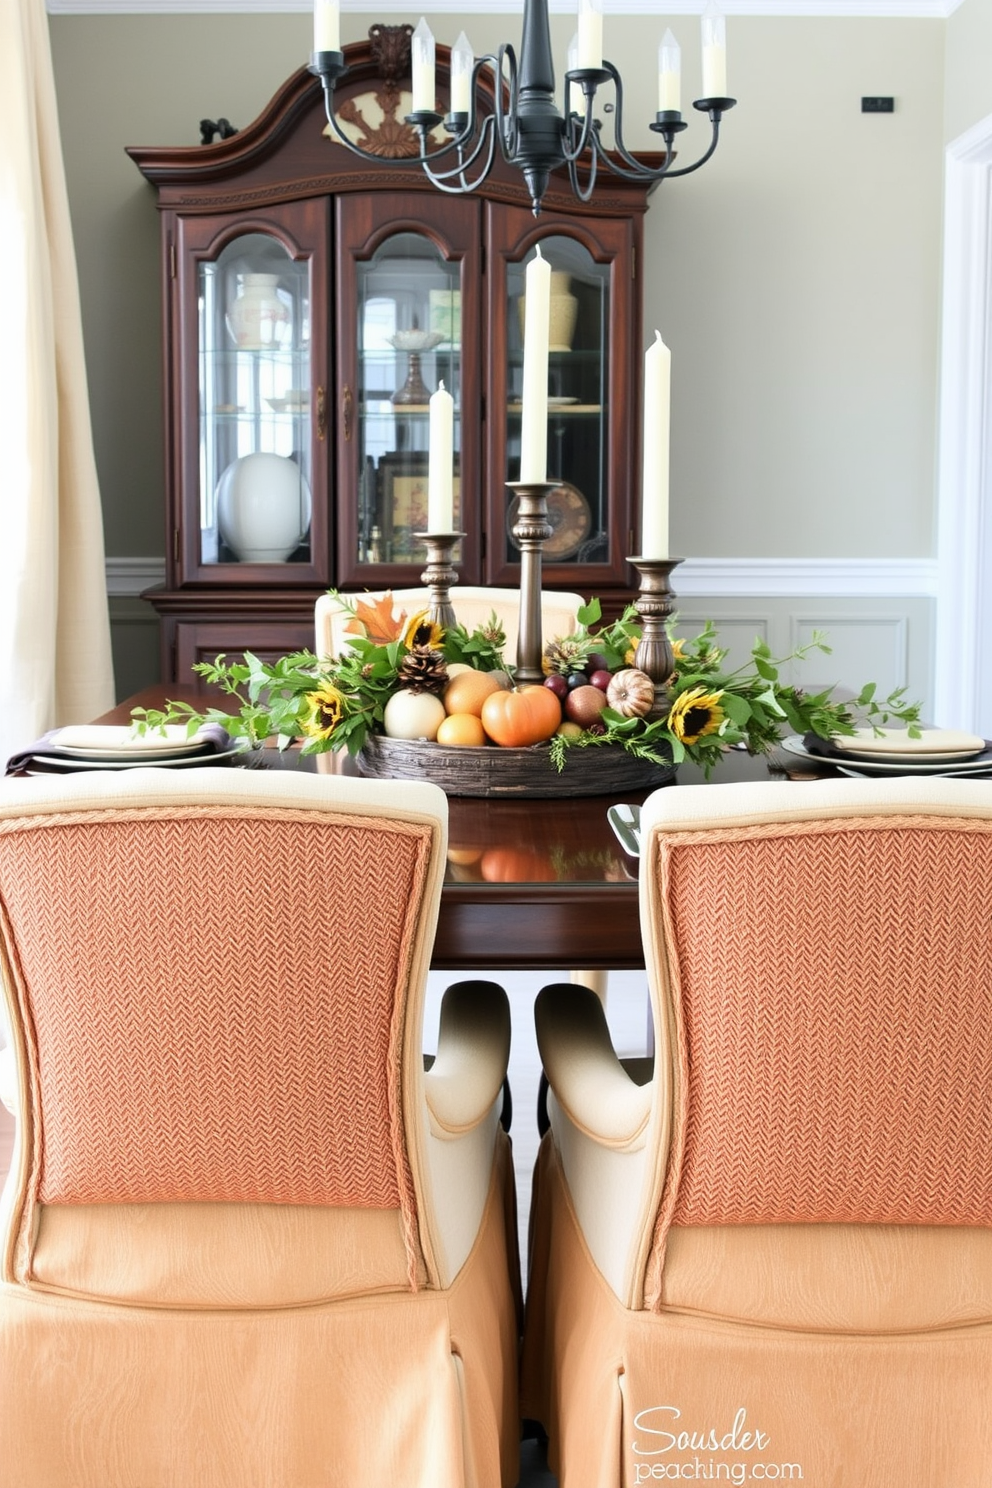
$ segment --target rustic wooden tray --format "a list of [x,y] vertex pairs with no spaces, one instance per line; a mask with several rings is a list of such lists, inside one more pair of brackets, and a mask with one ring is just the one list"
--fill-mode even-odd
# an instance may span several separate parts
[[541,798],[619,794],[656,787],[674,777],[675,766],[663,766],[639,759],[617,746],[570,748],[563,772],[558,773],[550,763],[547,744],[524,748],[445,746],[425,741],[407,741],[371,734],[355,759],[360,774],[373,778],[429,779],[454,796]]

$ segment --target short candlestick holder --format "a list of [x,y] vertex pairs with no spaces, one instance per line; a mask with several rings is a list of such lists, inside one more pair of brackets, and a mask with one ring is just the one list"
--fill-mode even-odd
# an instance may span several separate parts
[[517,684],[542,683],[544,679],[542,664],[543,646],[541,612],[542,582],[542,545],[552,536],[553,530],[548,520],[547,497],[557,486],[557,482],[529,482],[519,481],[506,483],[519,501],[517,515],[511,532],[520,550],[520,612],[515,679]]
[[467,535],[463,532],[450,533],[416,533],[417,540],[423,542],[427,548],[427,565],[420,578],[429,590],[427,610],[429,620],[443,628],[449,628],[457,623],[455,611],[450,598],[450,588],[458,582],[458,575],[452,559],[453,548]]
[[666,716],[668,711],[665,690],[675,668],[675,659],[665,623],[673,612],[675,595],[670,582],[672,570],[683,560],[678,558],[652,559],[636,556],[626,560],[637,570],[640,580],[636,608],[642,624],[642,636],[634,655],[634,665],[650,677],[655,686],[655,701],[647,716],[651,720]]

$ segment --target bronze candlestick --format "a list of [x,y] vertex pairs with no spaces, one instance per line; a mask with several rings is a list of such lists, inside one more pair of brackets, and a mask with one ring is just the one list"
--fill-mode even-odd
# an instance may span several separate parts
[[429,590],[428,619],[444,628],[449,628],[457,623],[455,611],[450,599],[450,587],[457,583],[458,575],[452,559],[453,548],[466,534],[462,532],[452,533],[418,533],[416,538],[427,546],[427,567],[420,577]]
[[518,511],[512,532],[520,550],[520,614],[515,679],[517,684],[542,683],[544,679],[542,664],[543,645],[541,608],[542,590],[542,546],[552,535],[553,530],[548,520],[547,497],[557,486],[557,482],[518,482],[507,482],[509,488],[519,499]]
[[667,715],[666,686],[674,670],[675,660],[665,623],[673,612],[675,596],[670,584],[671,572],[682,560],[678,558],[650,559],[638,556],[628,558],[628,562],[637,569],[640,580],[636,606],[642,625],[642,637],[635,652],[634,666],[648,674],[655,686],[655,700],[647,716],[653,720]]

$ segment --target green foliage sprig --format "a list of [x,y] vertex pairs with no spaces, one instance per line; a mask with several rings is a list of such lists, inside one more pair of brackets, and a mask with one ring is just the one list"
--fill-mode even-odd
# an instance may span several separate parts
[[[830,688],[811,694],[781,678],[782,669],[817,652],[831,654],[823,632],[782,658],[775,658],[765,640],[755,639],[748,662],[731,670],[724,665],[727,651],[716,644],[716,631],[711,621],[691,641],[674,638],[675,619],[669,625],[676,667],[666,689],[666,713],[658,719],[627,718],[609,707],[601,714],[602,732],[585,731],[575,739],[557,735],[551,742],[552,761],[559,771],[565,767],[569,748],[619,745],[634,755],[659,763],[679,763],[688,758],[702,767],[708,777],[726,747],[742,743],[751,754],[765,753],[779,741],[785,731],[802,735],[813,733],[825,740],[836,734],[851,735],[860,725],[880,728],[896,720],[906,725],[911,736],[919,736],[919,704],[906,702],[904,687],[879,700],[875,683],[869,683],[850,701],[834,699]],[[593,631],[600,614],[599,602],[595,600],[578,613],[579,627],[572,640],[610,658],[621,655],[628,664],[641,631],[632,606],[616,622]]]
[[[366,633],[350,634],[339,658],[322,659],[304,650],[269,663],[246,651],[243,660],[196,663],[194,671],[231,701],[227,707],[168,702],[163,710],[133,710],[135,729],[142,734],[166,724],[185,724],[190,736],[205,723],[219,724],[255,749],[273,736],[281,749],[300,738],[304,755],[342,749],[357,754],[370,734],[381,733],[386,702],[406,684],[443,690],[447,666],[458,662],[489,671],[504,669],[505,635],[495,616],[470,633],[459,624],[443,632],[424,613],[396,618],[383,600],[373,607],[330,591]],[[562,771],[571,748],[614,746],[664,766],[691,759],[709,774],[727,746],[742,745],[753,754],[765,753],[787,732],[828,737],[853,733],[858,726],[881,727],[895,720],[919,734],[919,705],[906,703],[903,687],[879,700],[875,684],[868,683],[854,700],[834,700],[831,688],[812,693],[781,679],[784,668],[816,652],[831,653],[822,632],[784,657],[776,658],[763,640],[757,639],[745,664],[731,669],[709,621],[691,640],[672,638],[675,665],[659,717],[626,717],[609,707],[601,714],[599,728],[551,738],[548,749],[550,764]],[[546,649],[546,666],[570,671],[593,655],[601,657],[612,672],[631,665],[641,630],[635,609],[629,606],[618,619],[601,625],[601,605],[595,598],[579,610],[577,629],[569,636],[552,638]],[[404,679],[411,660],[429,674],[410,683]]]

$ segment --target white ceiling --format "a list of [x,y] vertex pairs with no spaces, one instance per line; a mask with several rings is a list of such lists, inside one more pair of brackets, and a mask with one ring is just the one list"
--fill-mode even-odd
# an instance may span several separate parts
[[[722,0],[722,8],[727,15],[784,16],[931,18],[946,19],[963,0]],[[220,13],[252,13],[309,12],[312,8],[311,0],[47,0],[47,9],[51,14]],[[470,7],[465,0],[385,0],[377,7],[364,0],[342,0],[342,10],[371,15],[380,12],[417,14],[450,12],[464,15]],[[606,14],[643,14],[656,16],[700,13],[704,0],[602,0]],[[486,13],[521,13],[523,0],[487,0],[475,7]],[[548,0],[552,13],[570,13],[576,9],[575,0]]]

